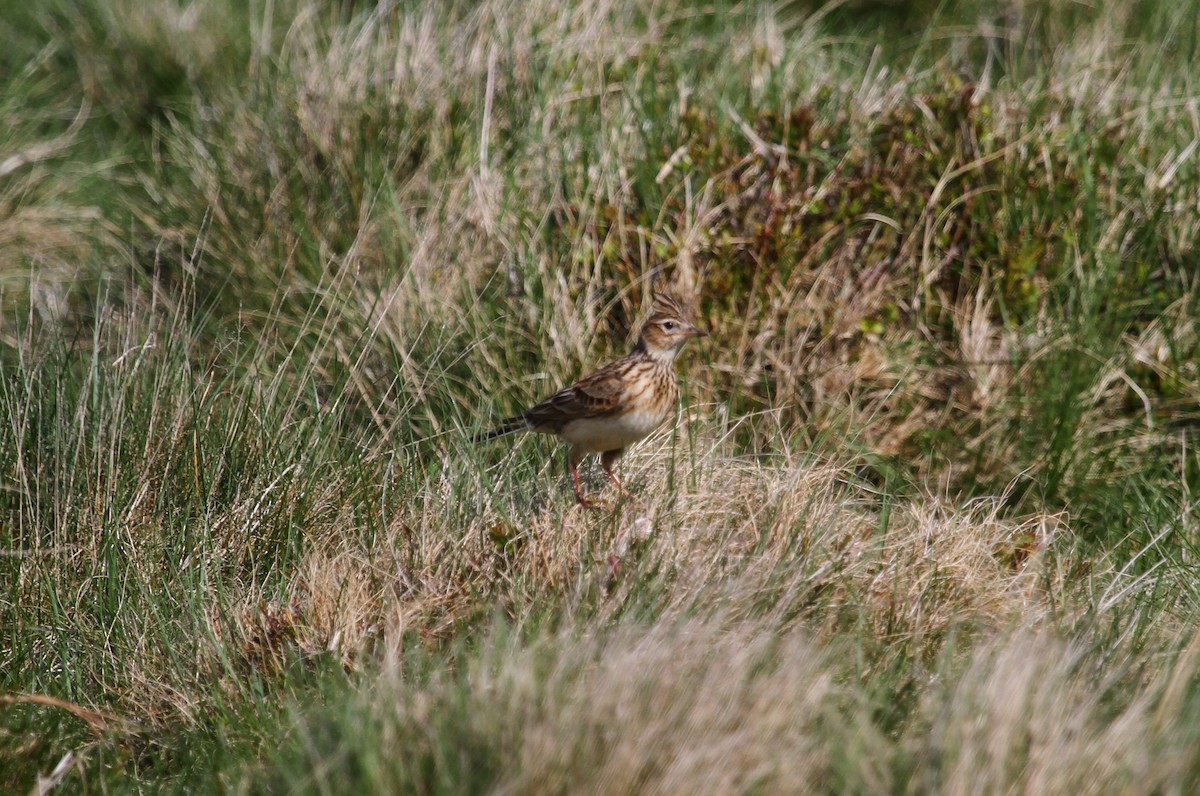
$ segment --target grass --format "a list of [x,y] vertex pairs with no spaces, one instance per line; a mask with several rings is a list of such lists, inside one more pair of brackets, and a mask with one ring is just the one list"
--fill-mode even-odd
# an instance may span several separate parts
[[[1190,792],[1200,770],[1197,548],[1197,194],[1194,4],[912,4],[903,16],[891,4],[483,3],[48,3],[0,5],[0,629],[0,789],[7,791],[464,792]],[[646,297],[663,285],[695,298],[712,338],[685,351],[681,417],[625,458],[621,471],[641,500],[577,512],[554,443],[540,438],[479,447],[474,434],[626,347]]]

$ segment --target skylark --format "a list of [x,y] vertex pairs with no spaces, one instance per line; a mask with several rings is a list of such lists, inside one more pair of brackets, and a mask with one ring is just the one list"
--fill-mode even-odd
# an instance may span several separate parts
[[590,454],[601,453],[600,464],[621,493],[629,494],[611,469],[627,446],[644,438],[673,415],[679,396],[674,358],[690,338],[709,336],[706,332],[695,325],[690,311],[669,294],[659,294],[654,298],[652,314],[642,327],[638,342],[628,355],[599,369],[516,416],[507,419],[485,437],[491,439],[526,430],[555,435],[570,444],[568,460],[578,504],[589,508],[593,505],[584,494],[578,470],[580,462]]

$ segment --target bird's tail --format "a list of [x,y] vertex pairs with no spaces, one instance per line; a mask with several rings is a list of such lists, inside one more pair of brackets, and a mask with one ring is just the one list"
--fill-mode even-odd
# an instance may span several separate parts
[[477,441],[488,441],[524,430],[528,430],[530,427],[529,421],[523,416],[519,415],[504,420],[495,428],[479,436]]

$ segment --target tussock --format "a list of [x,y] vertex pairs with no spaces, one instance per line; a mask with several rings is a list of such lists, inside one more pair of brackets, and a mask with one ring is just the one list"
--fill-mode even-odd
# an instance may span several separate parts
[[[942,3],[936,19],[864,5],[737,5],[714,12],[682,2],[517,3],[160,3],[45,0],[0,23],[0,30],[0,611],[0,791],[27,792],[43,777],[76,789],[418,792],[1170,792],[1196,779],[1195,422],[1200,385],[1195,278],[1197,167],[1192,2],[995,9]],[[573,510],[555,449],[538,439],[491,447],[473,442],[480,430],[625,349],[649,294],[665,286],[696,296],[711,342],[685,352],[680,422],[633,449],[620,466],[638,501],[615,501],[596,514]],[[137,722],[138,738],[100,737],[72,718],[113,715]]]

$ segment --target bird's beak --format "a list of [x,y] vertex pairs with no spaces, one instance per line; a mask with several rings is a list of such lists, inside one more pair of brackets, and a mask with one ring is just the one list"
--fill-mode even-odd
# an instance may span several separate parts
[[709,336],[708,332],[694,325],[690,326],[690,333],[692,337],[704,338]]

